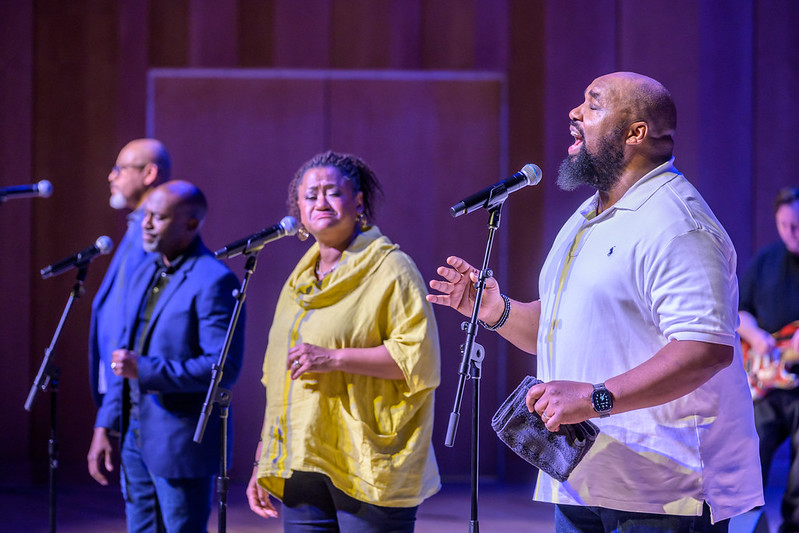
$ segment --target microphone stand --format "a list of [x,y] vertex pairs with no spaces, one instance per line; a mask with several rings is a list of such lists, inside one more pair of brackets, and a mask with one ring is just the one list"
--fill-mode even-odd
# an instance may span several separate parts
[[473,380],[472,411],[471,480],[471,515],[469,532],[474,533],[479,533],[478,508],[477,497],[478,493],[479,439],[479,419],[481,364],[486,354],[483,346],[475,342],[477,331],[477,319],[482,300],[486,279],[493,275],[492,271],[488,269],[488,263],[496,231],[500,224],[500,212],[504,203],[504,199],[489,207],[488,238],[481,269],[479,272],[474,305],[470,321],[462,323],[462,328],[466,333],[466,339],[461,348],[462,358],[459,370],[459,378],[453,411],[450,415],[445,442],[445,446],[452,447],[460,415],[459,413],[463,395],[463,391],[466,379]]
[[227,494],[229,486],[229,479],[227,475],[227,429],[231,392],[219,386],[223,373],[224,367],[233,337],[243,306],[250,277],[256,268],[257,260],[257,254],[262,247],[244,253],[247,258],[245,266],[245,273],[239,290],[233,291],[236,301],[227,332],[224,345],[216,364],[212,368],[212,376],[201,414],[196,427],[193,441],[201,443],[214,402],[220,405],[220,462],[219,474],[217,478],[216,489],[219,498],[218,509],[218,533],[226,533]]
[[50,414],[50,436],[48,442],[49,470],[49,532],[54,533],[56,529],[56,471],[58,467],[58,457],[57,422],[57,400],[60,370],[53,364],[54,349],[62,331],[68,316],[74,303],[84,292],[83,284],[88,270],[88,262],[79,266],[75,282],[60,320],[50,344],[45,351],[45,355],[25,403],[25,409],[30,412],[39,392],[47,389],[49,384],[51,389]]

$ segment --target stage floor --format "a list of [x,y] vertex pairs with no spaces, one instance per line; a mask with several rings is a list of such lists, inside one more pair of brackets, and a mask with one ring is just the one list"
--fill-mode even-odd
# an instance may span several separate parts
[[[553,505],[532,502],[532,485],[502,485],[483,483],[478,490],[478,522],[482,531],[508,533],[551,533],[553,529]],[[125,533],[124,507],[118,487],[102,487],[96,484],[73,486],[62,482],[57,493],[56,528],[59,533]],[[2,485],[0,491],[0,532],[45,533],[49,531],[48,486],[27,487]],[[468,484],[445,484],[440,492],[422,504],[417,517],[416,533],[469,532],[471,492]],[[226,530],[232,533],[270,533],[283,531],[279,519],[265,520],[252,513],[247,506],[243,485],[233,483],[228,494]],[[779,524],[779,503],[787,474],[787,446],[783,446],[773,463],[770,483],[766,490],[766,510],[771,533],[776,532]],[[751,533],[742,526],[752,521],[741,520],[738,524],[732,523],[731,533]],[[209,532],[214,533],[218,531],[217,513],[215,509],[209,523]]]
[[[125,533],[124,507],[118,488],[97,486],[61,487],[57,494],[56,524],[58,533]],[[481,486],[478,492],[478,522],[483,531],[508,533],[519,532],[533,533],[553,531],[553,506],[531,501],[532,486]],[[468,485],[450,485],[446,484],[440,492],[423,503],[418,511],[416,532],[421,533],[469,532],[471,492]],[[1,531],[31,533],[48,532],[48,487],[0,489],[0,511],[3,517]],[[280,519],[264,520],[250,511],[245,498],[243,485],[233,483],[228,494],[227,531],[234,533],[276,533],[282,531]],[[218,532],[218,517],[215,509],[209,524],[209,532]]]

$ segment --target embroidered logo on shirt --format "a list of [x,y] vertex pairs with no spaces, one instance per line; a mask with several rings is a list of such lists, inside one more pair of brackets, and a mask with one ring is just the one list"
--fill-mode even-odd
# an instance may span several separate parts
[[616,246],[613,246],[608,250],[607,255],[608,257],[612,255],[614,251],[615,247]]

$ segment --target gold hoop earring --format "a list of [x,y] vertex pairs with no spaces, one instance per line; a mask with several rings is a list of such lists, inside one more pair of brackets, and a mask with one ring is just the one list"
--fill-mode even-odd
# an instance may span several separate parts
[[308,231],[304,226],[305,225],[300,224],[298,228],[296,233],[298,240],[303,241],[307,240],[309,236],[310,235]]

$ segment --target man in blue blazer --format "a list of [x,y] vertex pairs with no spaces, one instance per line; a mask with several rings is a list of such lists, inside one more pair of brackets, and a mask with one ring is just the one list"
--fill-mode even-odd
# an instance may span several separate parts
[[110,194],[109,204],[115,209],[129,209],[128,227],[114,255],[93,301],[89,339],[89,376],[92,395],[98,407],[108,387],[108,381],[116,378],[110,370],[111,354],[124,326],[120,310],[123,304],[122,297],[131,276],[147,257],[141,245],[141,222],[143,215],[142,203],[151,189],[169,178],[171,167],[171,159],[165,146],[157,139],[133,139],[121,149],[108,176]]
[[[211,378],[211,371],[222,350],[235,303],[233,292],[239,288],[237,277],[202,244],[199,233],[207,207],[204,195],[193,185],[184,181],[169,181],[155,188],[145,201],[142,234],[143,250],[154,252],[152,261],[145,262],[133,275],[124,310],[125,329],[118,348],[113,353],[111,367],[114,374],[122,379],[111,381],[98,413],[89,454],[89,472],[100,484],[107,484],[104,470],[113,470],[109,433],[121,419],[121,477],[129,531],[159,531],[160,523],[169,531],[205,531],[211,508],[213,477],[217,473],[220,457],[220,422],[217,409],[210,418],[202,442],[194,443],[193,436]],[[229,388],[236,379],[243,362],[243,317],[234,333],[220,386]],[[232,423],[228,428],[228,439],[232,432]]]

